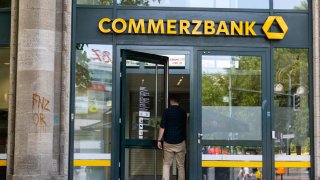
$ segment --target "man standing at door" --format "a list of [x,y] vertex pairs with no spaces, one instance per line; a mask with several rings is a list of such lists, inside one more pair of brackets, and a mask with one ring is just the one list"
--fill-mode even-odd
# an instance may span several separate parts
[[[158,148],[164,150],[163,169],[163,176],[162,180],[169,180],[170,176],[170,169],[174,157],[176,158],[178,170],[178,180],[185,180],[185,164],[186,146],[185,142],[186,136],[186,121],[187,117],[186,113],[179,105],[179,100],[174,97],[170,97],[170,107],[164,110],[161,121],[157,144]],[[163,138],[163,144],[161,143]]]

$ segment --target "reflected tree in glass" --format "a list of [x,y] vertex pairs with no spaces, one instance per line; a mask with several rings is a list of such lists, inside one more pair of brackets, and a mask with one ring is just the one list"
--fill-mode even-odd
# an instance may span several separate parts
[[77,49],[76,54],[76,84],[79,89],[86,89],[91,86],[91,82],[92,78],[90,74],[90,72],[88,68],[88,63],[90,60],[87,56],[87,52],[85,51],[83,51],[83,46],[84,48],[85,44],[77,44],[76,49]]
[[285,9],[302,10],[308,10],[308,0],[273,0],[274,5],[274,9]]
[[[274,67],[275,71],[274,78],[276,84],[281,83],[283,86],[283,90],[280,92],[275,92],[275,97],[274,101],[275,105],[275,127],[277,131],[286,134],[294,134],[294,138],[289,140],[290,148],[291,152],[294,151],[301,151],[307,153],[309,152],[310,146],[309,119],[310,121],[309,112],[309,101],[308,92],[309,88],[308,71],[308,51],[305,49],[296,49],[276,48],[274,55]],[[298,109],[294,110],[294,94],[296,94],[299,87],[304,89],[304,93],[299,94],[300,100],[300,104]]]
[[294,6],[294,9],[299,10],[307,10],[308,8],[308,4],[307,0],[304,0],[300,2],[302,3],[298,6]]
[[105,5],[112,5],[113,1],[114,0],[100,0],[100,4]]
[[[229,77],[227,76],[231,75],[232,83],[232,88],[233,94],[232,99],[234,99],[232,102],[232,106],[259,106],[261,98],[260,99],[261,87],[261,70],[260,72],[261,64],[259,57],[242,56],[244,57],[234,57],[233,60],[235,61],[239,61],[239,68],[236,70],[231,68],[227,70],[227,73],[203,74],[202,77],[202,101],[203,105],[208,106],[228,106],[229,104],[223,101],[222,97],[226,95],[228,91]],[[242,71],[258,71],[258,74],[254,75],[237,75],[235,71],[241,72]]]
[[[233,67],[220,69],[216,69],[215,72],[209,73],[204,71],[202,75],[202,95],[203,117],[202,117],[206,124],[206,130],[211,132],[204,131],[205,138],[214,139],[225,139],[227,135],[231,133],[232,139],[261,139],[261,111],[259,111],[261,104],[261,57],[251,56],[232,56],[230,60],[231,65],[232,63],[238,64],[237,67]],[[234,126],[228,126],[229,123],[237,124]],[[208,126],[212,127],[216,130],[209,130]]]

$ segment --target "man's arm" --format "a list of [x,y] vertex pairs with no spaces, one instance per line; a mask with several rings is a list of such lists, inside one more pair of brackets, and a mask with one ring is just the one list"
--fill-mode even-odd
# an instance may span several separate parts
[[158,148],[161,149],[162,149],[162,143],[161,142],[163,138],[163,136],[165,129],[160,127],[158,135],[157,144]]
[[159,149],[160,149],[164,148],[162,146],[162,142],[161,142],[163,138],[164,130],[165,132],[166,117],[166,110],[164,110],[162,116],[160,124],[160,127],[157,140],[157,145]]

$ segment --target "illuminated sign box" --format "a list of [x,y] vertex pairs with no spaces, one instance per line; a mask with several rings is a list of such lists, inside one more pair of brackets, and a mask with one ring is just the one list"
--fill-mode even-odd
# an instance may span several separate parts
[[[123,34],[121,33],[133,34],[176,35],[191,35],[218,36],[222,35],[227,36],[236,36],[253,37],[257,36],[254,27],[256,25],[256,21],[232,21],[228,22],[224,21],[204,20],[188,20],[180,19],[182,20],[166,19],[168,20],[160,19],[156,20],[152,19],[130,19],[126,20],[121,18],[117,18],[113,20],[109,18],[103,18],[99,21],[98,25],[100,32],[105,33],[110,33]],[[266,35],[267,39],[283,39],[285,35],[288,30],[288,28],[284,20],[281,16],[269,16],[266,20],[262,28],[263,31]],[[277,22],[282,32],[269,32],[271,27],[274,22]]]

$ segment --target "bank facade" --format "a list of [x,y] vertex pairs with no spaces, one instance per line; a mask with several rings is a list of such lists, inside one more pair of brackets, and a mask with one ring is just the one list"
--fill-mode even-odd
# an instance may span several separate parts
[[[163,110],[168,105],[168,96],[176,96],[187,113],[187,148],[186,177],[191,180],[202,179],[206,180],[237,179],[246,169],[253,180],[257,178],[257,172],[261,172],[263,179],[320,179],[319,127],[320,123],[319,28],[319,2],[310,0],[292,0],[288,1],[274,0],[248,1],[235,0],[181,1],[72,0],[24,1],[0,1],[0,126],[0,177],[10,179],[161,179],[162,167],[162,151],[156,149],[155,142]],[[172,179],[176,178],[177,172],[175,162],[171,171]]]

